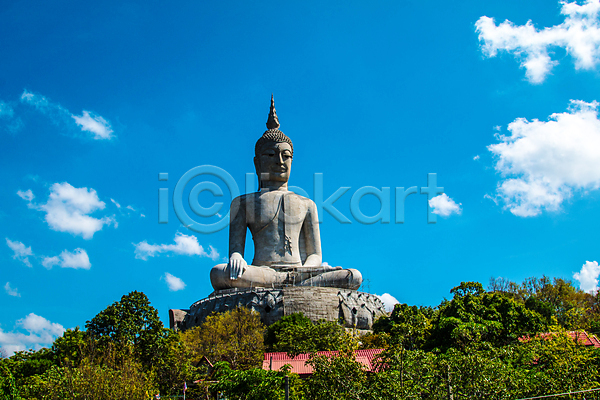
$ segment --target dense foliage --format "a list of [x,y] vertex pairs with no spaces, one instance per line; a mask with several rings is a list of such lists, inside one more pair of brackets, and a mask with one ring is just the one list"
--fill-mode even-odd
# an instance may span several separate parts
[[235,369],[247,369],[261,366],[264,352],[264,326],[261,322],[258,314],[244,308],[238,308],[228,312],[209,316],[202,326],[189,329],[181,334],[182,343],[191,351],[192,356],[191,361],[197,363],[204,357],[213,362],[226,361]]
[[[68,330],[48,349],[20,352],[0,360],[0,399],[149,399],[160,393],[163,399],[182,395],[184,381],[188,387],[186,399],[212,399],[219,395],[232,400],[284,399],[286,379],[292,400],[349,399],[513,399],[600,388],[600,349],[577,344],[567,332],[576,330],[600,334],[600,298],[583,292],[567,280],[543,278],[529,278],[520,284],[500,279],[491,279],[487,292],[478,282],[464,282],[450,291],[452,297],[434,308],[397,304],[391,314],[376,321],[373,333],[361,337],[333,322],[313,322],[301,314],[288,315],[269,327],[264,327],[256,313],[240,308],[207,318],[202,326],[180,333],[165,328],[144,293],[134,292],[126,295],[87,322],[85,330]],[[260,368],[264,351],[285,351],[291,356],[306,352],[314,354],[309,361],[315,372],[303,380],[285,368],[279,371],[265,371]],[[383,348],[374,372],[369,372],[352,357],[356,348]],[[599,393],[575,394],[559,398],[593,398]],[[337,357],[315,355],[320,350],[338,350]]]

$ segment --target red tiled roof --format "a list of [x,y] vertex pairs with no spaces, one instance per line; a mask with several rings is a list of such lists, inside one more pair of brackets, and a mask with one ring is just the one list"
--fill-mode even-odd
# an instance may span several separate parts
[[566,333],[575,341],[580,344],[586,346],[593,346],[599,349],[600,345],[600,342],[596,336],[591,335],[584,331],[571,331]]
[[[586,346],[593,346],[596,348],[600,348],[600,342],[597,337],[588,333],[584,331],[568,331],[567,334],[575,341],[579,344]],[[549,339],[553,337],[557,333],[551,332],[546,333],[541,333],[535,336],[545,339]],[[530,340],[530,336],[523,336],[518,339],[519,341],[524,342]]]
[[[286,364],[291,365],[291,372],[303,375],[312,374],[313,371],[312,366],[305,362],[309,360],[311,353],[300,354],[293,358],[289,357],[286,352],[276,352],[274,353],[265,353],[262,368],[265,370],[278,370]],[[358,350],[354,351],[355,355],[355,360],[365,366],[366,371],[371,371],[375,368],[374,363],[375,356],[381,353],[384,349],[366,349],[364,350]],[[316,355],[330,357],[338,355],[339,351],[321,351],[316,353]]]

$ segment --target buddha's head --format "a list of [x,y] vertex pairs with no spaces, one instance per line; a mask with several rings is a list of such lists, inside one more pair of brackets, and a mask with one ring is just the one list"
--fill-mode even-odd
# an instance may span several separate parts
[[270,113],[268,118],[267,125],[268,130],[258,140],[255,146],[255,153],[254,162],[257,174],[260,182],[266,181],[287,182],[290,174],[293,155],[293,145],[291,139],[278,129],[280,125],[275,110],[273,97],[272,96]]

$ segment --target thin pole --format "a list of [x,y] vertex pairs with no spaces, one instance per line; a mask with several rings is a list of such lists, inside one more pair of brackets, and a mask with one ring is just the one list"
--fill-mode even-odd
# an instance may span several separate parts
[[289,377],[286,375],[284,379],[285,383],[284,388],[285,386],[285,400],[289,400]]
[[454,400],[452,387],[451,380],[449,365],[446,365],[447,373],[447,384],[448,396],[449,400]]

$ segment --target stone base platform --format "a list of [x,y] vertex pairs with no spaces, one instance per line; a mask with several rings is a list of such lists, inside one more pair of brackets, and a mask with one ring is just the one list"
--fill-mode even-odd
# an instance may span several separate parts
[[314,322],[319,320],[336,321],[341,321],[346,328],[352,328],[360,330],[371,330],[373,323],[379,316],[387,315],[384,305],[378,296],[353,290],[321,287],[304,287],[292,286],[281,288],[267,288],[233,289],[215,291],[208,297],[198,301],[191,306],[189,310],[181,310],[173,309],[169,310],[170,327],[175,330],[185,330],[202,324],[206,317],[214,312],[218,313],[241,307],[246,307],[259,313],[263,323],[269,325],[290,314],[301,312]]

